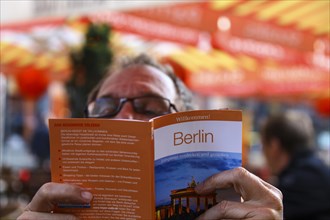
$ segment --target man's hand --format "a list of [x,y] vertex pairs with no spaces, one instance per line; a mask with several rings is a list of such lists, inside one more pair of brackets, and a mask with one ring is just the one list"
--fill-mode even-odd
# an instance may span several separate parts
[[77,219],[74,215],[57,213],[53,213],[54,209],[58,203],[89,203],[92,198],[92,194],[85,189],[75,185],[54,183],[46,183],[41,187],[33,198],[31,202],[27,205],[22,214],[18,218],[18,220],[27,220],[31,219],[36,220],[40,219],[55,220],[61,219],[62,220],[72,220]]
[[244,201],[242,202],[223,201],[209,209],[198,218],[198,220],[233,219],[259,219],[276,220],[283,219],[282,193],[278,189],[262,180],[245,169],[240,167],[235,169],[221,172],[210,177],[200,184],[195,189],[198,194],[207,194],[217,189],[233,187],[237,193],[239,193]]
[[[243,168],[236,168],[236,169],[225,171],[212,176],[196,187],[197,194],[208,194],[216,189],[232,187],[245,199],[243,203],[227,201],[223,201],[210,209],[198,218],[201,220],[220,219],[282,219],[283,206],[282,205],[282,195],[280,191]],[[56,219],[77,219],[73,215],[57,213],[52,213],[58,203],[88,203],[92,200],[92,195],[84,189],[74,185],[53,183],[47,183],[41,187],[32,200],[27,206],[18,220],[27,219],[45,219],[49,220]]]

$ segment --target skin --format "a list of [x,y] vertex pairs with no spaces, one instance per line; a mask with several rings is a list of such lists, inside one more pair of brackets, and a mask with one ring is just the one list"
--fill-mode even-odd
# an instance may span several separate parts
[[277,175],[281,173],[284,169],[289,164],[290,158],[289,154],[281,147],[280,142],[276,139],[274,138],[267,142],[263,141],[262,147],[263,145],[263,152],[267,162],[267,164],[272,174]]
[[[282,195],[279,190],[263,181],[243,168],[234,169],[222,172],[210,177],[201,184],[197,186],[196,191],[201,194],[205,194],[216,189],[221,188],[233,187],[244,199],[244,203],[230,202],[222,202],[213,207],[199,217],[200,220],[221,219],[282,219]],[[135,65],[124,69],[120,74],[116,73],[111,76],[105,81],[96,97],[101,97],[107,95],[118,97],[134,97],[144,95],[157,95],[169,99],[173,103],[178,104],[175,88],[173,83],[168,76],[153,67],[142,65]],[[51,213],[58,202],[71,203],[89,203],[92,199],[92,195],[85,189],[74,185],[54,183],[45,183],[38,191],[32,200],[27,206],[22,214],[18,219],[45,219],[49,220],[56,219],[77,219],[75,216],[66,214],[56,213]],[[115,118],[149,120],[149,118],[143,115],[134,112],[130,103],[126,103]]]
[[243,168],[239,167],[234,169],[221,172],[214,175],[208,178],[202,183],[195,188],[196,192],[200,194],[207,194],[217,189],[222,189],[232,187],[241,195],[243,202],[223,201],[214,206],[199,217],[198,220],[223,219],[265,219],[269,220],[276,219],[283,219],[282,193],[278,189],[262,180],[258,177],[249,172]]
[[[109,95],[113,97],[135,97],[147,95],[153,95],[169,99],[173,103],[175,103],[176,97],[176,91],[174,85],[169,77],[156,68],[149,66],[135,66],[137,65],[124,69],[121,73],[116,73],[107,79],[105,81],[101,87],[99,92],[96,98]],[[135,113],[132,108],[131,104],[126,103],[118,114],[113,118],[118,119],[128,119],[149,120],[150,118],[144,115]]]

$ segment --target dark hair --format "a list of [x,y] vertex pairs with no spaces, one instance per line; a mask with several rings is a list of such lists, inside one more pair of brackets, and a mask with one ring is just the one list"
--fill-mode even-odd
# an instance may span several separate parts
[[161,64],[156,61],[149,56],[145,54],[141,54],[134,57],[124,57],[117,63],[116,63],[110,67],[105,76],[91,92],[88,98],[88,103],[96,99],[98,92],[104,81],[108,77],[113,73],[134,65],[148,65],[154,67],[158,69],[170,77],[174,84],[178,95],[176,102],[180,102],[181,106],[178,106],[178,110],[184,111],[186,110],[190,110],[194,109],[193,98],[192,94],[188,88],[184,84],[181,79],[177,77],[170,66]]
[[291,111],[285,112],[270,116],[265,122],[262,127],[261,132],[261,137],[263,142],[268,143],[273,139],[277,139],[283,149],[291,155],[298,151],[307,149],[311,149],[314,145],[313,146],[314,136],[314,130],[311,119],[308,115],[302,112],[296,111]]

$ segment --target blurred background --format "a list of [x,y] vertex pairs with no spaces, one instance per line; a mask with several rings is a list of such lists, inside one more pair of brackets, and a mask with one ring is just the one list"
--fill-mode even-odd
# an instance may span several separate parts
[[48,127],[47,122],[49,118],[81,117],[86,99],[86,95],[103,74],[102,69],[121,56],[146,52],[156,57],[164,63],[170,65],[194,93],[200,109],[230,108],[243,110],[244,117],[243,132],[243,166],[267,181],[271,178],[265,164],[265,160],[262,154],[259,133],[260,124],[264,118],[273,113],[293,109],[305,112],[312,118],[315,131],[315,147],[322,158],[329,166],[330,118],[330,41],[330,4],[328,0],[229,0],[207,1],[141,1],[87,0],[81,1],[59,0],[30,1],[1,0],[1,22],[0,45],[1,50],[0,73],[0,126],[1,174],[0,178],[1,208],[1,215],[15,218],[17,208],[25,205],[43,183],[50,181]]

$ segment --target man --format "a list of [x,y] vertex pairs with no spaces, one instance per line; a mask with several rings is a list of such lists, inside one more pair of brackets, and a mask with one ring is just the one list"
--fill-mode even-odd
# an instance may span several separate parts
[[283,192],[284,219],[314,219],[312,220],[330,219],[330,169],[315,153],[313,149],[314,143],[314,132],[311,119],[304,113],[296,111],[289,111],[284,113],[272,116],[265,123],[261,131],[263,150],[271,172],[278,177],[278,188]]
[[[141,55],[126,62],[121,66],[111,70],[90,95],[86,112],[87,117],[107,117],[117,119],[131,119],[148,120],[153,117],[177,111],[185,111],[193,108],[192,103],[192,97],[184,85],[171,71],[156,63],[145,55]],[[282,219],[282,196],[279,190],[250,173],[243,168],[235,169],[219,173],[209,178],[196,187],[196,191],[201,194],[206,194],[218,188],[233,187],[240,194],[245,201],[241,203],[226,201],[218,204],[203,214],[200,219],[258,219]],[[87,203],[91,201],[92,197],[91,193],[85,189],[69,184],[47,183],[41,187],[32,200],[27,206],[19,219],[75,219],[74,216],[52,212],[57,203],[61,202],[72,203]]]

